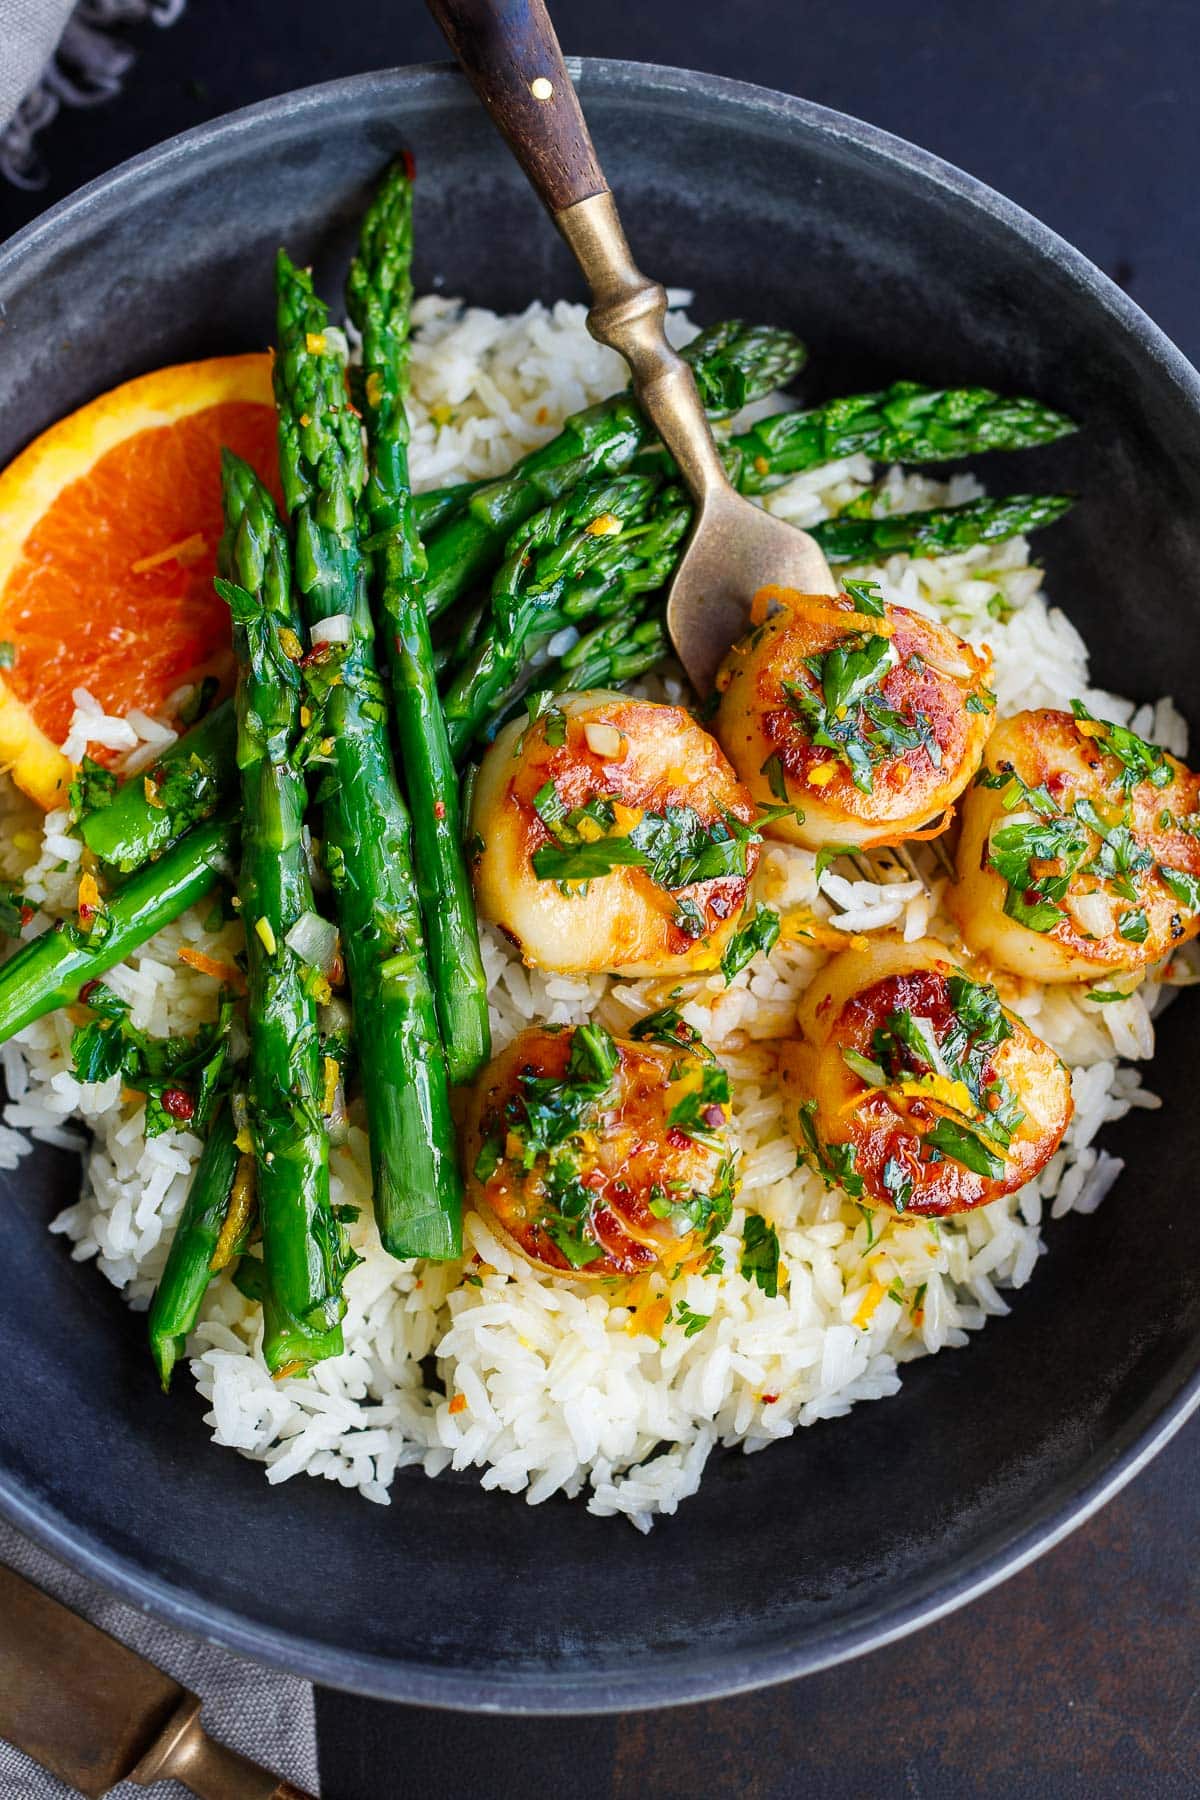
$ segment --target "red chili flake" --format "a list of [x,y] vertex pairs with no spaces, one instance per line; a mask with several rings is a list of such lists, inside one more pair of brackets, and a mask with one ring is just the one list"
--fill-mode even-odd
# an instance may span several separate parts
[[762,1394],[762,1401],[764,1405],[768,1405],[776,1403],[779,1397],[778,1394]]
[[605,1185],[605,1177],[602,1171],[594,1169],[580,1177],[581,1185],[591,1190],[598,1190]]
[[671,1126],[666,1133],[666,1142],[675,1149],[684,1149],[688,1148],[690,1141],[686,1134],[677,1127]]
[[1023,897],[1023,901],[1025,905],[1032,907],[1039,903],[1041,897],[1034,886],[1025,890]]
[[436,818],[440,820],[445,818],[447,809],[444,801],[439,799],[435,803],[433,811]]
[[92,978],[83,984],[79,992],[79,1001],[85,1004],[101,985],[101,978]]
[[406,177],[410,183],[415,180],[416,172],[416,164],[414,156],[408,149],[403,149],[400,154]]
[[703,1122],[712,1129],[720,1128],[725,1122],[725,1116],[722,1107],[718,1104],[712,1104],[704,1109],[702,1116]]
[[345,982],[345,965],[340,951],[335,953],[330,966],[328,978],[332,986],[339,987]]
[[78,917],[81,926],[89,925],[96,916],[96,908],[85,902],[80,902],[78,906]]
[[23,904],[20,909],[20,923],[22,927],[27,926],[35,916],[33,908],[27,904]]
[[173,1118],[182,1122],[188,1122],[193,1118],[195,1111],[195,1101],[185,1090],[172,1088],[164,1090],[161,1096],[161,1103],[165,1111]]
[[309,649],[300,659],[298,666],[302,669],[309,668],[327,661],[332,653],[332,648],[329,640],[320,640]]

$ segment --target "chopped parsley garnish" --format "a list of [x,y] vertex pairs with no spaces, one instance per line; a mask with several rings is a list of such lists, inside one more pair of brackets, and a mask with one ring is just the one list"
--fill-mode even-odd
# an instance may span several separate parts
[[855,854],[858,846],[846,844],[829,844],[822,847],[817,854],[814,871],[815,879],[819,882],[822,875],[832,864],[842,856]]
[[1086,997],[1097,1004],[1108,1004],[1123,1001],[1129,998],[1128,994],[1119,990],[1105,989],[1089,989]]
[[801,1103],[798,1112],[798,1125],[805,1144],[799,1160],[807,1161],[828,1188],[839,1187],[852,1199],[860,1200],[864,1192],[864,1179],[856,1172],[854,1144],[850,1142],[822,1144],[817,1133],[815,1119],[817,1104],[814,1099]]
[[766,775],[770,790],[779,802],[788,803],[788,794],[787,781],[781,758],[777,753],[772,753],[761,766],[760,773]]
[[719,1135],[726,1125],[726,1109],[730,1100],[730,1086],[728,1074],[719,1064],[713,1062],[702,1067],[698,1084],[690,1081],[690,1071],[685,1078],[689,1080],[689,1084],[670,1109],[667,1119],[668,1128],[678,1131],[705,1147],[720,1149],[723,1141]]
[[1186,910],[1193,912],[1200,911],[1200,879],[1186,872],[1160,865],[1159,872],[1164,882],[1172,894]]
[[1125,727],[1109,721],[1097,720],[1080,700],[1073,699],[1071,706],[1076,719],[1099,729],[1087,733],[1104,753],[1115,758],[1123,768],[1118,783],[1128,791],[1142,782],[1148,782],[1156,788],[1164,788],[1174,781],[1174,771],[1161,748],[1146,741]]
[[895,1157],[891,1157],[885,1163],[882,1172],[882,1183],[890,1201],[896,1212],[901,1213],[905,1211],[912,1198],[914,1182],[905,1164]]
[[748,921],[728,943],[721,957],[720,965],[726,984],[760,952],[769,953],[777,941],[780,933],[780,915],[772,908],[761,906],[756,908]]
[[1128,942],[1140,944],[1146,942],[1149,930],[1148,916],[1143,908],[1135,907],[1122,912],[1117,920],[1117,934]]
[[[183,1124],[202,1132],[214,1112],[217,1097],[227,1081],[228,1037],[234,1014],[233,1002],[223,1001],[216,1021],[201,1027],[192,1037],[160,1039],[150,1037],[130,1024],[128,1004],[101,982],[89,991],[84,1002],[94,1017],[73,1031],[71,1046],[73,1072],[81,1082],[98,1084],[120,1073],[126,1085],[146,1095],[146,1133],[150,1137]],[[173,1097],[172,1106],[163,1105],[163,1096]]]
[[[670,891],[717,879],[747,875],[746,846],[761,841],[758,833],[729,813],[709,826],[691,807],[668,807],[664,813],[642,812],[633,824],[621,823],[615,801],[600,796],[579,807],[567,808],[551,779],[534,795],[534,810],[555,841],[537,848],[531,862],[537,878],[564,884],[587,882],[622,866],[644,868],[655,885]],[[691,936],[703,935],[706,925],[704,913],[693,904],[687,920],[680,921]]]
[[690,1338],[698,1334],[711,1321],[711,1315],[701,1315],[690,1308],[685,1301],[681,1300],[677,1303],[674,1313],[674,1320],[683,1327],[685,1338]]
[[742,1248],[739,1263],[739,1272],[745,1279],[752,1279],[768,1297],[776,1297],[778,1293],[780,1250],[777,1233],[771,1225],[757,1213],[748,1213],[744,1223]]
[[109,804],[115,797],[119,784],[117,775],[85,754],[69,789],[69,804],[73,820],[77,820],[85,814],[99,810]]
[[823,655],[803,659],[811,681],[784,681],[785,702],[813,746],[831,749],[849,768],[853,782],[864,793],[872,792],[874,766],[886,758],[922,750],[936,768],[941,766],[942,754],[929,721],[921,714],[910,718],[886,703],[882,683],[899,660],[894,644],[889,637],[863,633],[849,635]]
[[878,582],[873,580],[846,580],[843,584],[843,592],[855,602],[856,610],[861,614],[880,617],[885,616],[885,605],[881,589]]
[[971,1171],[988,1178],[998,1179],[1004,1172],[1004,1159],[988,1147],[979,1134],[948,1116],[941,1116],[923,1140],[926,1145],[937,1149]]
[[629,1028],[629,1035],[633,1040],[654,1042],[670,1047],[687,1048],[707,1058],[712,1058],[712,1053],[704,1043],[698,1031],[684,1020],[676,1007],[669,1005],[643,1017]]

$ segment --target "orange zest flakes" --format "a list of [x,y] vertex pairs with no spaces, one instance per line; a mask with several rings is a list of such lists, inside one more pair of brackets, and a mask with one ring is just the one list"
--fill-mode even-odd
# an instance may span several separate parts
[[806,782],[809,786],[820,789],[830,784],[835,778],[837,774],[837,764],[832,760],[824,760],[808,768],[806,775]]
[[953,817],[953,807],[948,807],[936,822],[921,831],[905,830],[903,834],[894,838],[873,840],[871,849],[881,849],[898,845],[931,840],[946,831]]
[[609,511],[594,518],[585,528],[585,534],[594,537],[606,536],[619,534],[622,529],[622,524],[620,519]]
[[451,1399],[449,1403],[449,1411],[451,1415],[459,1415],[467,1409],[467,1399],[465,1393],[457,1392]]
[[753,459],[753,466],[756,472],[761,476],[765,476],[771,472],[771,466],[769,461],[765,456],[760,454]]
[[370,406],[378,407],[383,397],[384,389],[381,375],[378,370],[372,370],[368,376],[365,386],[365,396]]
[[272,1379],[277,1382],[296,1376],[304,1372],[305,1364],[299,1360],[294,1360],[283,1365],[273,1373]]
[[239,1158],[228,1207],[209,1266],[215,1274],[232,1262],[237,1244],[247,1229],[255,1202],[255,1163],[252,1155],[243,1152]]
[[190,967],[218,981],[223,985],[238,993],[245,993],[245,978],[235,964],[215,959],[192,947],[184,945],[177,950],[177,958]]
[[326,338],[324,333],[306,332],[306,349],[309,354],[314,355],[324,354],[326,347]]
[[857,1328],[862,1328],[867,1324],[886,1296],[887,1290],[879,1281],[873,1281],[864,1292],[862,1299],[855,1313],[852,1323]]
[[77,896],[77,911],[80,927],[85,930],[90,930],[98,913],[102,910],[102,902],[95,876],[89,872],[85,872],[80,879]]
[[130,565],[132,574],[143,574],[173,561],[181,567],[189,567],[205,557],[208,548],[204,533],[197,532],[159,551],[141,558]]
[[143,778],[143,791],[147,804],[156,809],[162,810],[164,804],[160,797],[157,783],[148,775]]
[[849,629],[860,630],[867,629],[875,636],[891,636],[896,628],[890,618],[856,612],[851,602],[826,595],[810,594],[770,583],[756,592],[751,607],[751,623],[762,624],[774,606],[790,612],[801,610],[825,618]]
[[327,1118],[333,1112],[340,1073],[339,1064],[335,1058],[326,1055],[323,1059],[324,1087],[322,1110]]

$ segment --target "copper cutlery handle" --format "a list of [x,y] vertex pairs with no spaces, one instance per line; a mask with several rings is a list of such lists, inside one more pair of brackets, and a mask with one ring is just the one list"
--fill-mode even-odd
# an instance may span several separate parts
[[138,1785],[149,1786],[160,1780],[176,1779],[202,1800],[312,1800],[311,1796],[227,1746],[207,1736],[200,1722],[201,1701],[189,1693],[128,1778]]

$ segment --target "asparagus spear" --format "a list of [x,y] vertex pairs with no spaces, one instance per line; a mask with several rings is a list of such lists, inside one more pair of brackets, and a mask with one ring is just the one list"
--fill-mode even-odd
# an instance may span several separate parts
[[530,659],[561,627],[583,617],[613,612],[640,592],[661,587],[672,572],[691,511],[678,488],[656,490],[648,476],[625,475],[581,484],[518,528],[509,541],[506,560],[493,585],[489,629],[479,649],[453,681],[443,701],[451,747],[458,760],[519,692]]
[[[226,451],[221,458],[225,527],[218,553],[218,590],[230,606],[239,669],[236,699],[237,753],[243,804],[242,851],[239,893],[245,930],[248,977],[250,1126],[256,1160],[258,1201],[268,1281],[286,1313],[319,1342],[299,1358],[304,1364],[342,1349],[335,1329],[345,1311],[341,1290],[347,1257],[344,1236],[330,1205],[327,1135],[322,1117],[323,1071],[312,975],[287,940],[295,925],[314,908],[301,832],[308,795],[304,775],[293,763],[301,704],[299,617],[293,600],[287,538],[268,492],[248,465]],[[263,1349],[270,1369],[283,1367],[281,1348],[269,1338]]]
[[84,984],[106,972],[207,893],[219,873],[229,873],[237,839],[236,817],[228,807],[187,834],[150,865],[125,879],[107,900],[85,906],[92,915],[85,925],[65,921],[27,943],[0,970],[0,1043],[46,1013],[76,1000]]
[[1002,541],[1056,521],[1073,505],[1071,495],[1019,495],[995,499],[986,497],[948,507],[875,518],[857,518],[845,513],[809,528],[832,564],[868,561],[902,552],[920,558],[959,552],[979,543]]
[[[561,433],[549,443],[523,457],[505,477],[472,492],[465,505],[428,543],[428,573],[424,594],[429,615],[436,617],[471,587],[497,561],[509,536],[522,521],[588,476],[613,474],[623,469],[651,438],[651,429],[627,393],[596,404],[567,420]],[[706,408],[713,417],[727,416],[791,379],[805,361],[805,349],[788,331],[748,327],[734,320],[703,333],[682,353],[692,366]]]
[[731,451],[742,460],[737,482],[744,493],[760,493],[784,477],[861,452],[878,461],[920,463],[950,460],[995,450],[1017,450],[1053,441],[1077,429],[1070,419],[1030,398],[1003,396],[985,388],[939,389],[901,380],[884,391],[841,397],[814,409],[772,416],[729,441]]
[[426,960],[412,866],[409,822],[394,774],[355,519],[365,475],[359,420],[346,398],[344,361],[325,334],[327,311],[314,295],[311,279],[280,252],[277,268],[278,346],[274,369],[284,492],[296,527],[296,578],[311,626],[335,618],[346,639],[326,696],[323,724],[329,746],[329,770],[322,792],[326,867],[333,885],[350,981],[371,1148],[376,1216],[384,1246],[394,1255],[448,1258],[461,1253],[461,1195],[444,1057]]
[[151,1350],[164,1390],[168,1391],[174,1366],[184,1354],[187,1337],[194,1328],[205,1293],[217,1270],[233,1258],[248,1227],[253,1195],[253,1159],[240,1154],[235,1142],[235,1127],[229,1102],[224,1101],[213,1119],[205,1145],[194,1171],[189,1191],[149,1313],[148,1328]]
[[90,850],[111,868],[127,874],[160,854],[195,823],[211,816],[235,782],[236,725],[232,701],[225,701],[169,748],[149,772],[126,780],[109,803],[84,814],[79,821],[79,833]]
[[374,555],[376,592],[390,659],[394,713],[413,826],[416,877],[449,1079],[454,1084],[470,1081],[491,1053],[487,992],[470,878],[463,849],[459,788],[438,692],[437,673],[421,586],[426,570],[425,554],[415,522],[408,468],[408,425],[405,409],[411,300],[412,187],[403,165],[390,169],[365,219],[347,285],[348,312],[363,335],[363,360],[359,390],[367,426],[370,469],[363,496]]

